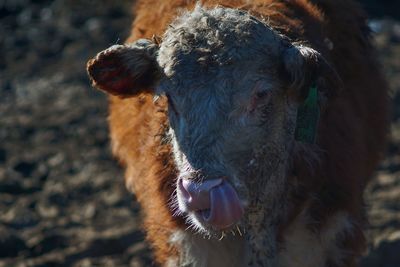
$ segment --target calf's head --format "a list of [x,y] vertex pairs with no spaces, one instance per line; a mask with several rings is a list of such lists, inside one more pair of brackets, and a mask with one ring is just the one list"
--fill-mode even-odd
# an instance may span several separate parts
[[142,39],[128,45],[115,45],[102,52],[88,63],[88,71],[94,86],[118,96],[127,97],[146,91],[168,97],[169,134],[173,150],[175,163],[179,172],[176,184],[177,189],[176,206],[178,213],[185,215],[192,226],[209,234],[232,227],[243,221],[250,223],[247,213],[270,205],[285,193],[286,177],[285,173],[295,140],[298,110],[308,95],[312,84],[317,84],[320,94],[330,95],[325,87],[319,84],[324,74],[334,78],[335,74],[318,52],[304,45],[292,43],[264,23],[245,12],[221,7],[207,10],[197,6],[194,11],[182,15],[167,29],[160,43]]

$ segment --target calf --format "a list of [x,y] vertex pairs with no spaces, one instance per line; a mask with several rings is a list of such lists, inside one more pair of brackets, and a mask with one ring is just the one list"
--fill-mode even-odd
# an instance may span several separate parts
[[205,0],[197,4],[192,1],[174,0],[168,1],[138,0],[132,34],[125,45],[115,45],[101,52],[88,62],[88,72],[94,86],[110,94],[110,112],[109,121],[113,152],[125,168],[126,186],[136,194],[144,215],[144,227],[158,263],[168,266],[357,266],[357,260],[365,249],[363,230],[366,223],[362,197],[363,189],[378,162],[383,150],[387,128],[387,87],[377,63],[364,15],[357,4],[348,0],[223,0],[219,1]]

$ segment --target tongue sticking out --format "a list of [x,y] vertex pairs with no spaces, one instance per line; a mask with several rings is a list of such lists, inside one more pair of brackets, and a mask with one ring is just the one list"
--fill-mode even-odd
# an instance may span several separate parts
[[200,215],[201,219],[213,227],[220,230],[231,226],[237,222],[242,216],[244,212],[239,198],[235,190],[227,181],[220,179],[207,180],[200,184],[190,180],[181,179],[178,184],[178,189],[181,193],[181,196],[187,211],[195,212]]
[[202,216],[204,220],[218,229],[223,229],[233,225],[238,221],[239,221],[243,214],[244,213],[243,208],[235,190],[228,182],[225,181],[219,186],[211,189],[210,194],[210,206],[209,210],[205,210],[201,211]]

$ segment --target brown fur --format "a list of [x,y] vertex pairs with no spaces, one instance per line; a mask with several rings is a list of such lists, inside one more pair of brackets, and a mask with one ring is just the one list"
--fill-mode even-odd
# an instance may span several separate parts
[[[328,104],[321,117],[318,135],[318,144],[321,149],[321,165],[312,171],[300,151],[293,160],[292,174],[290,179],[292,199],[291,213],[287,222],[280,225],[281,234],[304,208],[307,201],[309,216],[314,219],[309,223],[309,229],[317,232],[329,222],[330,217],[338,211],[346,211],[350,216],[354,225],[352,233],[344,236],[339,240],[340,246],[350,252],[345,260],[345,266],[355,266],[357,256],[364,252],[365,242],[362,230],[365,224],[362,195],[363,189],[380,158],[384,147],[387,128],[387,87],[377,64],[374,50],[371,46],[364,14],[355,2],[347,0],[296,0],[292,1],[276,0],[255,0],[250,4],[245,4],[250,1],[231,0],[211,1],[202,1],[204,6],[211,7],[217,4],[249,10],[253,15],[264,18],[273,27],[293,40],[306,42],[321,53],[336,69],[344,84],[344,90]],[[124,99],[114,96],[110,96],[110,115],[109,119],[113,152],[127,169],[125,174],[127,187],[135,192],[144,212],[144,226],[149,241],[153,248],[157,262],[162,263],[178,251],[169,242],[170,235],[177,229],[185,228],[182,218],[173,216],[168,203],[174,191],[176,173],[171,157],[171,147],[163,141],[167,127],[166,106],[165,98],[153,103],[153,95],[144,93],[135,97]],[[172,20],[182,10],[193,8],[195,1],[177,0],[162,1],[152,0],[139,0],[134,8],[136,16],[128,42],[141,38],[150,38],[154,35],[161,36]],[[329,49],[328,43],[333,44],[333,50]]]

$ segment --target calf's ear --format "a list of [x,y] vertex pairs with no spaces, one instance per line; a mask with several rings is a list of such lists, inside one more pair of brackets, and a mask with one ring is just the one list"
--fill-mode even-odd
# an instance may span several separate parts
[[126,97],[133,96],[141,92],[146,91],[151,92],[158,82],[161,76],[161,71],[156,59],[158,51],[158,46],[149,40],[145,39],[140,39],[131,44],[121,45],[114,45],[103,51],[97,54],[95,58],[89,60],[87,64],[87,71],[93,86],[108,93],[122,97]]
[[310,88],[314,86],[319,90],[317,91],[326,98],[332,97],[342,90],[343,84],[341,79],[335,70],[319,52],[309,47],[301,45],[292,45],[286,49],[283,54],[283,63],[285,71],[286,80],[289,80],[289,86],[296,96],[301,100],[306,99],[309,93]]

